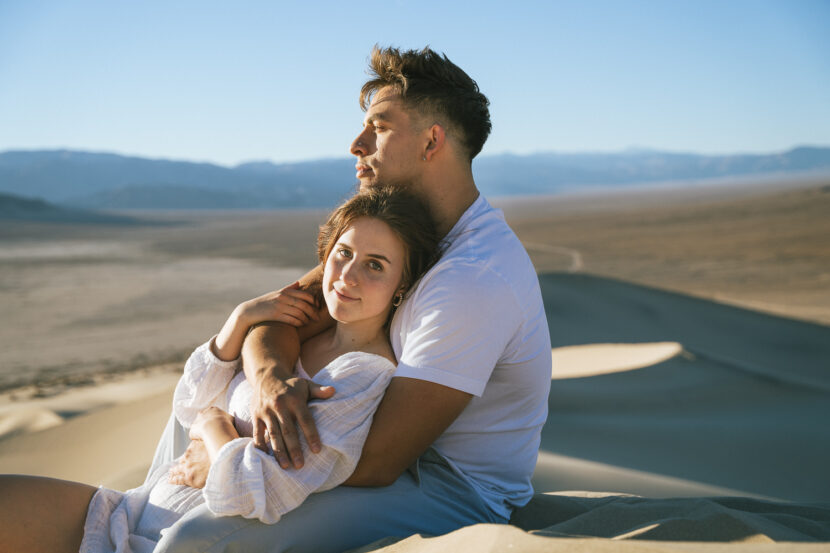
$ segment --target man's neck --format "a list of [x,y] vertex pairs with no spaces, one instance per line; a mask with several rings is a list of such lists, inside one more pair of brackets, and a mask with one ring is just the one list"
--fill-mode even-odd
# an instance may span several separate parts
[[479,192],[475,185],[471,171],[462,169],[455,172],[445,170],[441,170],[425,175],[422,184],[425,200],[428,204],[439,233],[442,237],[447,235],[464,213],[475,201],[479,197]]

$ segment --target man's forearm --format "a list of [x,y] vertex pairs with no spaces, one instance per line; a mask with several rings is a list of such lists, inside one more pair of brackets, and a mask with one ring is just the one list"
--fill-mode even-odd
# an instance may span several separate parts
[[345,481],[344,485],[360,487],[371,486],[385,486],[392,483],[442,434],[464,409],[472,398],[471,394],[431,382],[403,377],[394,377],[388,387],[375,415],[359,461],[352,475]]
[[247,379],[253,385],[265,378],[273,377],[280,379],[290,378],[293,374],[294,368],[299,357],[300,347],[299,335],[295,327],[282,323],[263,323],[253,328],[245,339],[242,350],[243,368]]
[[[265,378],[287,379],[293,376],[295,366],[299,357],[301,341],[317,333],[331,325],[331,320],[324,308],[319,314],[325,317],[312,324],[306,324],[302,329],[302,337],[296,327],[288,324],[277,322],[264,322],[252,327],[244,341],[242,348],[243,369],[248,381],[253,385]],[[322,282],[322,267],[318,266],[311,270],[298,281],[300,289],[315,294]]]

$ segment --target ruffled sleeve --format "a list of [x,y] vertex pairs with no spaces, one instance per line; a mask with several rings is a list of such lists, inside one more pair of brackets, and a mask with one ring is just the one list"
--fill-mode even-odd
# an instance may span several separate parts
[[256,518],[267,524],[275,523],[284,514],[299,506],[309,494],[334,488],[350,476],[357,464],[376,409],[394,372],[395,365],[383,357],[359,352],[352,352],[336,359],[314,377],[313,381],[321,385],[330,385],[336,388],[335,396],[327,400],[317,400],[309,403],[323,444],[320,454],[311,453],[301,434],[303,453],[306,462],[301,469],[283,470],[272,456],[254,447],[251,438],[239,438],[224,445],[211,467],[203,493],[208,507],[214,513],[221,516],[240,515],[247,518]]
[[206,407],[215,406],[227,410],[226,388],[232,379],[236,371],[241,365],[240,360],[222,361],[212,353],[211,346],[213,339],[200,346],[192,353],[185,366],[183,374],[178,383],[174,393],[173,410],[177,419],[184,427],[191,427],[199,412]]

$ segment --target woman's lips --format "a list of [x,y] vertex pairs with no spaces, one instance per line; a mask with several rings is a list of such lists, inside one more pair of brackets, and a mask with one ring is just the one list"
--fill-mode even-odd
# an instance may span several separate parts
[[349,296],[343,294],[339,292],[335,289],[334,291],[338,298],[342,301],[357,301],[357,298],[353,298]]

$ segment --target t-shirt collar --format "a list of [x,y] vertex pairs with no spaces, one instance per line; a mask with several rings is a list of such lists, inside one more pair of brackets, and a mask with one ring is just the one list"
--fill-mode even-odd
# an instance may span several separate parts
[[472,220],[491,207],[481,193],[479,193],[478,197],[462,215],[446,236],[445,240],[447,244],[452,244],[458,237],[462,233],[466,230]]

